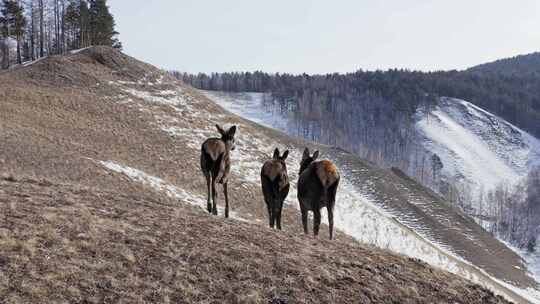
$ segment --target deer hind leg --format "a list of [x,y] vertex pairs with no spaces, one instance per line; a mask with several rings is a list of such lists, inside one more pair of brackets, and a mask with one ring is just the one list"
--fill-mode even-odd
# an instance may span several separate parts
[[306,234],[308,234],[308,212],[305,207],[304,208],[302,202],[301,205],[301,212],[302,222],[305,235]]
[[209,213],[212,213],[212,206],[211,202],[212,192],[211,186],[212,180],[210,173],[206,172],[205,174],[207,186],[207,209]]
[[275,180],[272,185],[272,192],[273,190],[272,197],[272,208],[272,228],[275,224],[277,227],[277,229],[281,230],[281,226],[278,220],[279,214],[280,212],[279,208],[280,202],[278,186],[278,180]]
[[214,215],[218,215],[216,199],[217,199],[216,182],[223,177],[221,175],[220,173],[223,154],[221,154],[218,158],[217,160],[212,163],[212,168],[211,172],[212,178],[211,182],[212,190],[212,200],[213,198],[212,213]]
[[281,215],[283,202],[278,199],[277,199],[275,203],[274,210],[274,216],[277,228],[277,229],[282,230],[281,225]]
[[223,188],[225,199],[225,218],[228,218],[229,216],[229,208],[228,191],[228,184],[226,183],[223,184]]
[[329,188],[328,193],[328,198],[327,209],[328,213],[329,233],[329,237],[332,241],[333,237],[333,223],[334,225],[333,217],[333,213],[335,202],[336,195],[339,182],[339,179]]
[[273,194],[272,196],[273,191],[271,187],[272,183],[270,179],[266,176],[262,176],[261,181],[263,194],[265,203],[267,207],[268,215],[269,225],[272,229],[274,226],[273,218],[274,220],[273,211]]
[[270,201],[268,201],[266,202],[267,206],[269,219],[269,224],[270,228],[274,228],[274,218],[273,209]]
[[318,236],[321,220],[321,216],[320,209],[316,208],[314,210],[314,222],[313,227],[314,235],[317,236]]
[[331,241],[333,238],[333,206],[328,205],[327,208],[328,217],[329,231],[329,237]]
[[217,196],[216,187],[216,181],[213,177],[211,182],[212,194],[212,201],[213,199],[212,206],[212,214],[214,215],[218,215],[217,208],[216,200]]
[[283,205],[286,198],[288,194],[290,185],[289,187],[288,183],[284,188],[279,191],[279,194],[277,200],[277,225],[279,230],[281,230],[281,217]]

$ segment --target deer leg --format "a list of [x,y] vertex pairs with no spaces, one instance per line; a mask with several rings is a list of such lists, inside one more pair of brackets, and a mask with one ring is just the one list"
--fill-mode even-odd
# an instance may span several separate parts
[[274,228],[274,219],[273,210],[271,205],[268,201],[266,202],[267,206],[269,220],[269,224],[270,228]]
[[228,190],[227,183],[225,183],[223,184],[223,188],[225,199],[225,218],[228,218],[229,216],[229,205],[228,194]]
[[317,236],[318,236],[321,219],[320,209],[316,208],[314,211],[314,227],[313,225],[314,235]]
[[216,180],[213,178],[211,183],[212,189],[212,197],[213,201],[212,212],[213,215],[218,215],[216,201],[217,194],[215,184],[216,184]]
[[206,180],[207,186],[207,209],[209,213],[212,213],[211,196],[212,196],[211,185],[211,177],[209,173],[205,173]]
[[329,231],[329,237],[331,241],[333,238],[333,206],[329,206],[331,205],[327,206],[328,217]]
[[282,230],[281,225],[281,218],[282,206],[282,202],[276,202],[276,208],[275,213],[277,229]]
[[301,207],[302,222],[305,234],[308,234],[308,211],[303,207]]
[[331,240],[333,239],[333,235],[334,217],[333,211],[335,204],[336,197],[338,185],[339,185],[339,178],[329,189],[329,200],[327,206],[328,215],[329,231],[329,236]]

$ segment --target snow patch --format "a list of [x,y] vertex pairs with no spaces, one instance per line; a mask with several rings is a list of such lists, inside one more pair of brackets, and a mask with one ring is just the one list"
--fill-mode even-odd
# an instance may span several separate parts
[[[119,164],[112,161],[99,161],[99,163],[108,169],[115,172],[124,174],[132,180],[149,186],[156,191],[165,193],[168,197],[174,198],[186,203],[203,208],[206,211],[207,202],[205,198],[199,195],[194,194],[171,184],[158,177],[150,175],[140,170]],[[230,212],[231,219],[232,218],[243,221],[248,221],[234,212]],[[223,207],[218,206],[218,212],[223,213],[224,211]]]
[[81,52],[90,48],[92,47],[86,47],[85,48],[75,49],[77,50],[72,50],[71,49],[70,54],[77,54]]
[[[244,117],[249,117],[250,120],[268,127],[278,129],[286,132],[288,128],[288,120],[279,113],[274,112],[274,107],[265,106],[264,102],[265,94],[263,93],[244,92],[240,93],[227,93],[212,91],[202,91],[204,95],[210,99],[215,101],[219,100],[218,103],[229,111],[237,115]],[[242,99],[241,103],[237,102]]]
[[40,58],[39,58],[33,61],[28,61],[23,63],[22,66],[25,67],[30,66],[43,60],[47,58],[49,56],[45,56]]

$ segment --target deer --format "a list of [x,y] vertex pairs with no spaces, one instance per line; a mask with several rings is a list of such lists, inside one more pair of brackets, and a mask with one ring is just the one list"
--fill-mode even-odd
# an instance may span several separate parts
[[274,151],[272,159],[265,162],[261,169],[261,182],[264,199],[267,206],[269,219],[269,226],[273,229],[275,224],[278,230],[281,230],[281,214],[284,200],[285,200],[289,192],[289,182],[287,168],[285,161],[288,156],[289,152],[287,149],[281,156],[279,150],[277,147]]
[[331,161],[327,160],[316,161],[319,156],[318,150],[311,155],[309,149],[305,147],[300,165],[300,169],[297,190],[297,197],[299,202],[304,233],[308,235],[308,212],[313,210],[314,218],[313,231],[316,238],[318,236],[321,219],[320,209],[327,207],[329,230],[329,239],[333,240],[333,214],[336,196],[337,191],[340,179],[340,175],[337,168]]
[[236,126],[232,126],[226,131],[220,126],[216,124],[216,128],[221,136],[220,138],[209,138],[201,145],[201,157],[200,161],[201,169],[206,179],[207,187],[207,208],[208,212],[214,215],[218,215],[216,203],[217,192],[216,191],[216,182],[223,185],[223,191],[225,199],[225,218],[229,217],[228,182],[231,165],[231,151],[235,150],[235,138],[234,138],[237,128]]

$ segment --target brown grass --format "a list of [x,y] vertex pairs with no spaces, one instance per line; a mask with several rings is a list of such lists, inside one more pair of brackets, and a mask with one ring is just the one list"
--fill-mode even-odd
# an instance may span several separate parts
[[[111,303],[405,303],[507,303],[486,290],[448,273],[432,269],[424,263],[346,241],[330,241],[308,237],[294,233],[279,233],[261,226],[209,216],[202,210],[167,200],[157,200],[151,196],[121,194],[80,187],[43,183],[27,179],[16,181],[1,179],[0,184],[0,207],[5,211],[0,219],[0,296],[7,303]],[[15,202],[18,208],[7,208],[8,202]]]

